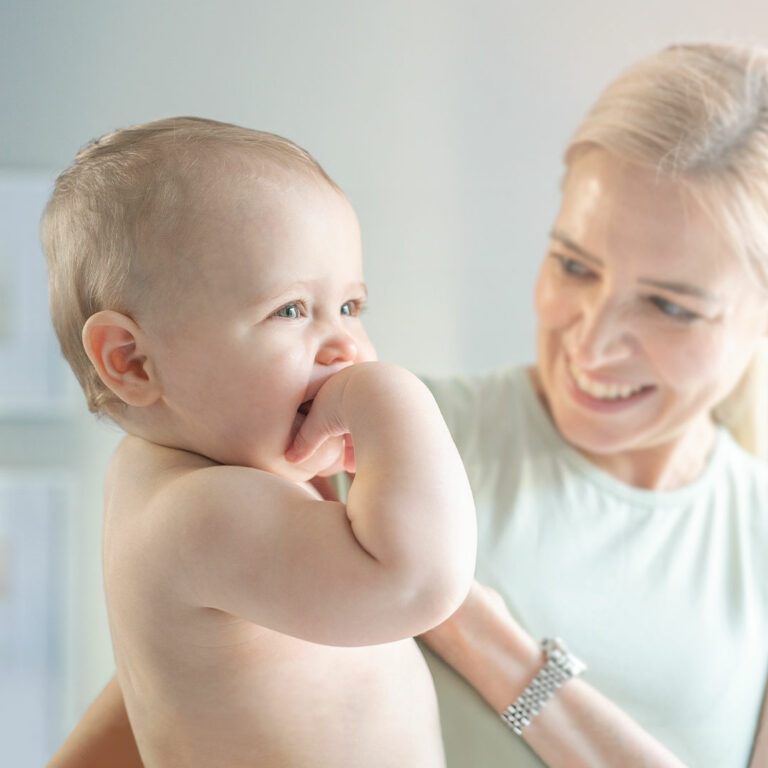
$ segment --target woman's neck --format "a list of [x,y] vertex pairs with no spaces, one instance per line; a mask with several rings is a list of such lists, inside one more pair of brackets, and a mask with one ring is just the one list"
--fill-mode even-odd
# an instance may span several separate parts
[[[671,439],[665,444],[636,449],[631,449],[609,454],[601,454],[588,451],[568,441],[571,446],[601,469],[624,483],[635,487],[659,491],[669,491],[679,489],[695,481],[704,471],[715,442],[716,429],[709,415],[704,414],[679,435]],[[528,369],[529,377],[540,402],[549,415],[549,409],[537,369],[533,367]],[[556,423],[552,420],[554,428],[559,431]]]
[[665,444],[646,449],[630,450],[614,454],[594,454],[575,447],[593,463],[611,475],[631,486],[658,491],[670,491],[680,489],[695,481],[704,471],[715,442],[715,426],[709,418],[703,418],[683,434]]

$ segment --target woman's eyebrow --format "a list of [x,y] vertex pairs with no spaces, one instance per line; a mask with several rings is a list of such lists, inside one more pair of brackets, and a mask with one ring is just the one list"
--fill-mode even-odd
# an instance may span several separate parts
[[550,238],[559,242],[586,260],[602,267],[604,263],[601,259],[585,250],[580,246],[565,233],[554,227],[550,233]]
[[[720,297],[702,288],[691,284],[674,281],[667,281],[650,278],[638,278],[639,283],[671,292],[692,296],[713,303],[718,303],[722,301]],[[559,229],[553,228],[550,234],[551,238],[561,243],[566,247],[586,260],[602,267],[604,263],[601,259],[586,251],[570,237]]]
[[688,295],[714,303],[718,303],[722,300],[720,297],[702,288],[686,283],[682,283],[671,281],[664,281],[648,278],[638,278],[639,283],[672,292]]

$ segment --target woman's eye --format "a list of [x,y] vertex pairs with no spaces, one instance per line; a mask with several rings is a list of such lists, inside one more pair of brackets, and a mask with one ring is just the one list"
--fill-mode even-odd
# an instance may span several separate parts
[[277,310],[274,314],[274,316],[289,319],[299,319],[302,315],[302,310],[301,306],[297,301],[286,305]]
[[559,254],[553,254],[553,256],[560,264],[561,270],[566,274],[579,277],[585,277],[590,276],[593,274],[592,270],[579,261]]
[[672,302],[661,297],[649,297],[651,302],[663,313],[668,316],[683,321],[691,321],[697,319],[699,315]]

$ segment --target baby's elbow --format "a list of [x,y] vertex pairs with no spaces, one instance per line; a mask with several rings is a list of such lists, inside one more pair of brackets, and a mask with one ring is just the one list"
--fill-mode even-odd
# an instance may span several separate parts
[[459,567],[454,567],[443,569],[438,574],[433,574],[419,585],[419,589],[414,592],[411,608],[414,615],[415,622],[419,625],[413,635],[420,634],[438,625],[451,616],[461,605],[467,597],[473,580],[474,570],[474,558],[470,563],[463,564]]
[[471,587],[475,575],[477,547],[477,529],[475,511],[472,501],[471,494],[467,494],[464,512],[452,525],[444,530],[444,540],[441,546],[436,546],[431,555],[432,564],[426,577],[427,584],[425,588],[435,609],[432,626],[439,624],[455,612],[465,600]]
[[399,557],[396,563],[390,562],[398,576],[389,586],[397,585],[397,598],[392,605],[397,604],[402,618],[407,621],[411,636],[421,634],[443,622],[459,608],[466,598],[473,582],[476,562],[476,529],[472,518],[472,524],[464,526],[460,533],[457,529],[441,543],[435,542],[431,548],[414,548]]
[[456,611],[465,600],[473,583],[476,564],[476,531],[474,525],[470,530],[465,530],[462,539],[450,552],[437,560],[424,580],[425,601],[431,606],[431,627],[441,623]]

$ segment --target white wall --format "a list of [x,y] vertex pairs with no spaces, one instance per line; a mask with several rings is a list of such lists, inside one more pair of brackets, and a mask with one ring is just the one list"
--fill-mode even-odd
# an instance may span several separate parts
[[[531,287],[556,205],[562,147],[577,121],[607,79],[632,60],[672,41],[709,37],[768,43],[768,5],[759,0],[583,0],[392,0],[388,2],[285,0],[134,0],[125,4],[90,0],[5,0],[0,9],[0,168],[61,170],[84,142],[113,128],[172,114],[198,114],[284,134],[308,148],[349,194],[362,221],[371,303],[367,324],[381,355],[425,373],[473,370],[533,357]],[[97,535],[90,529],[79,562],[80,583],[92,584],[85,596],[88,627],[77,639],[83,658],[94,658],[75,675],[78,701],[90,698],[110,668],[108,642],[99,601]],[[114,440],[81,417],[75,418],[83,447],[84,526],[97,526],[100,477],[106,453]],[[0,458],[7,463],[34,461],[34,452],[0,424],[0,439],[7,443]]]

